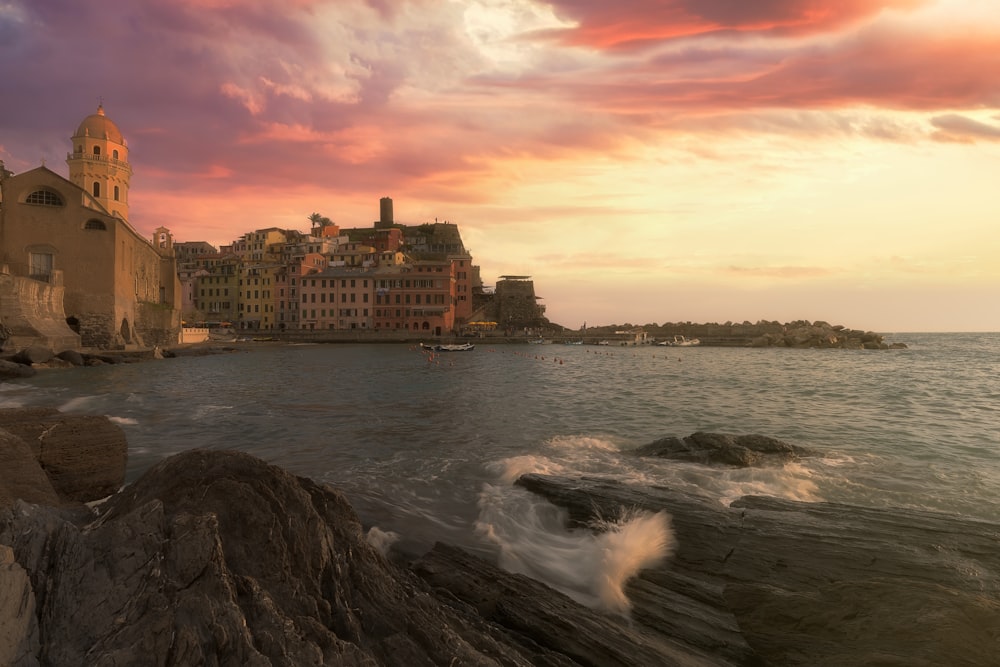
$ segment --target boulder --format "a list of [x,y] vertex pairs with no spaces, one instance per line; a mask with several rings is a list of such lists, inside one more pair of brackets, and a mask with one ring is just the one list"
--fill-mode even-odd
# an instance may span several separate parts
[[34,376],[37,371],[29,365],[6,360],[0,360],[0,380],[25,378]]
[[13,361],[23,364],[28,365],[44,363],[50,360],[55,355],[51,349],[37,345],[31,345],[17,352],[14,356]]
[[59,358],[70,363],[74,366],[83,366],[85,362],[83,355],[79,352],[75,350],[65,350],[55,355]]
[[0,409],[0,426],[26,443],[49,481],[63,502],[89,502],[103,498],[117,491],[124,482],[127,460],[127,440],[122,428],[104,416],[67,415],[50,408]]
[[742,467],[752,467],[766,465],[779,465],[813,454],[809,450],[771,437],[756,434],[734,435],[715,433],[697,432],[685,438],[666,437],[635,449],[630,453],[640,456],[652,456],[694,462],[704,464],[721,464]]

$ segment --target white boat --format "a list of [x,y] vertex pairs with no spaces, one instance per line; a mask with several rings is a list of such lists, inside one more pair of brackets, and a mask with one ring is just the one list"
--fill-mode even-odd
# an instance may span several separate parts
[[675,335],[672,341],[659,341],[656,345],[665,346],[678,346],[683,347],[696,346],[700,345],[700,339],[697,338],[687,339],[682,335]]
[[443,352],[464,351],[470,351],[474,349],[475,345],[471,343],[457,344],[436,344],[432,345],[421,343],[421,347],[426,350]]

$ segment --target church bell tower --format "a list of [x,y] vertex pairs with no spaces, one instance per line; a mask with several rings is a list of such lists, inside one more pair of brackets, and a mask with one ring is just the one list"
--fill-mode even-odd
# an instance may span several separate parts
[[97,112],[86,117],[79,126],[72,138],[73,152],[67,155],[70,181],[88,192],[113,215],[128,221],[129,214],[128,195],[132,170],[128,160],[127,142],[116,124],[105,115],[103,105],[99,105]]

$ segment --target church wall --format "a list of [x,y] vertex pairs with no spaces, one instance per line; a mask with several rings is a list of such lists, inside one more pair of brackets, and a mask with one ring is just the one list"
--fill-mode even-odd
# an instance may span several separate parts
[[[85,347],[119,349],[126,345],[150,345],[140,331],[160,341],[176,342],[180,327],[176,301],[179,291],[173,258],[161,256],[149,242],[135,232],[125,221],[84,205],[88,200],[87,193],[44,167],[5,179],[4,185],[4,211],[1,241],[6,261],[16,266],[15,273],[27,276],[31,251],[52,253],[54,270],[63,271],[65,287],[65,315],[78,321],[81,344]],[[64,206],[47,206],[22,203],[27,195],[41,188],[57,193],[63,198]],[[148,304],[160,305],[161,299],[166,301],[166,316],[144,306]]]

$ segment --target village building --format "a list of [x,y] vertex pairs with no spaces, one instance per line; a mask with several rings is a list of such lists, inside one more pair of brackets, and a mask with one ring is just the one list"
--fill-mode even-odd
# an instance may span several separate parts
[[[132,172],[125,137],[101,106],[81,122],[71,139],[71,151],[67,154],[68,180],[43,165],[16,175],[0,166],[0,249],[4,277],[0,316],[14,340],[58,346],[113,349],[173,344],[179,339],[181,291],[172,237],[168,229],[159,227],[150,240],[141,236],[129,222],[129,200]],[[55,305],[42,310],[30,302],[36,298]]]

